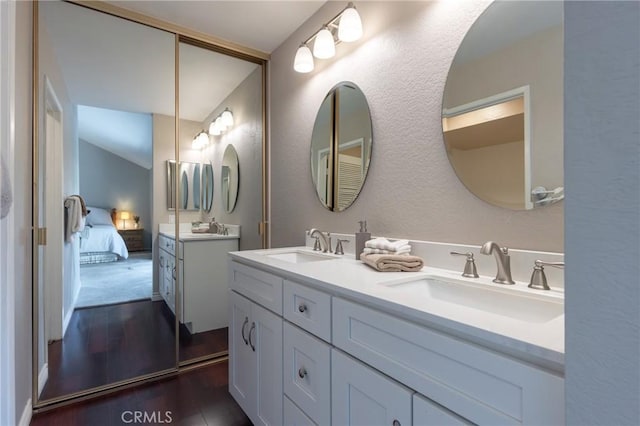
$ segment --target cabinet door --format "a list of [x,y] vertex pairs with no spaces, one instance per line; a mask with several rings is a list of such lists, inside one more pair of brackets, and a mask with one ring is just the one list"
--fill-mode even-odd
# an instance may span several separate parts
[[369,425],[408,426],[412,424],[412,391],[375,370],[351,358],[332,348],[332,367],[331,371],[332,387],[332,425]]
[[256,357],[249,343],[248,336],[251,325],[251,302],[233,291],[229,291],[230,300],[229,311],[229,392],[248,416],[253,419],[255,414],[252,408],[255,404],[256,398]]
[[163,250],[159,250],[158,253],[157,278],[158,276],[158,292],[164,300],[165,297],[165,288],[164,275],[165,265],[166,259]]
[[252,323],[248,335],[249,345],[254,351],[256,359],[256,384],[255,389],[257,393],[256,410],[256,418],[249,416],[255,425],[271,425],[278,426],[283,424],[283,323],[282,318],[253,303],[251,307]]
[[413,424],[416,426],[468,426],[473,424],[463,418],[419,394],[414,394],[413,399]]

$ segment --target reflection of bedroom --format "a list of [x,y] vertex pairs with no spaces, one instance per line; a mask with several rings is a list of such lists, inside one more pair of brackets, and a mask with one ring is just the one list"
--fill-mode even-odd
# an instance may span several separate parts
[[[150,208],[152,196],[152,149],[153,139],[151,114],[133,113],[79,105],[78,110],[78,168],[80,193],[89,209],[85,228],[80,235],[80,289],[75,309],[152,298],[151,219]],[[118,207],[112,215],[111,209]]]

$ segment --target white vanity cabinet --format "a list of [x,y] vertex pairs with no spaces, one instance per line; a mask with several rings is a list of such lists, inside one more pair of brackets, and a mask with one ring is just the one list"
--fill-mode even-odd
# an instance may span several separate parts
[[[283,424],[283,397],[282,374],[283,358],[282,354],[283,334],[281,311],[282,305],[282,279],[267,273],[236,265],[230,268],[229,275],[230,292],[229,317],[229,391],[250,419],[254,425],[271,425],[275,426]],[[271,308],[280,306],[279,312],[275,313],[258,304],[256,300],[266,302]],[[278,299],[280,303],[273,304],[274,299]],[[251,300],[240,293],[245,292]]]
[[[279,277],[277,268],[262,270],[260,265],[237,262],[234,254],[229,262],[230,285],[233,303],[230,313],[230,392],[255,424],[328,425],[394,425],[455,426],[475,424],[548,425],[564,423],[564,380],[561,376],[473,342],[400,316],[381,307],[372,307],[366,298],[359,299],[357,293],[346,294],[311,277],[292,280],[285,269]],[[270,398],[271,408],[283,416],[270,412],[260,418],[261,402]],[[269,349],[259,347],[262,339],[269,339]],[[261,331],[259,323],[269,317],[268,325]]]
[[[227,297],[227,269],[226,260],[229,252],[238,250],[238,238],[213,238],[183,239],[176,242],[172,236],[160,234],[159,239],[159,290],[161,295],[174,314],[179,316],[180,323],[184,324],[191,334],[222,328],[228,326],[227,319],[228,304]],[[176,301],[177,285],[179,285],[179,296],[180,310],[176,309]],[[180,280],[175,276],[178,272],[180,276]]]

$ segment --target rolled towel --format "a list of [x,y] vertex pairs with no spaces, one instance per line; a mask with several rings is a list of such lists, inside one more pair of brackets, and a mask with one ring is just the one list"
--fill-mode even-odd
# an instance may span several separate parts
[[399,255],[404,254],[409,254],[411,251],[411,247],[409,244],[399,247],[397,251],[393,251],[381,249],[365,247],[363,250],[363,253],[368,254],[395,254]]
[[376,249],[386,250],[392,252],[396,252],[400,248],[409,244],[408,240],[404,239],[402,240],[390,241],[385,238],[376,238],[365,242],[365,247]]
[[424,261],[419,256],[405,255],[379,254],[367,254],[363,253],[360,257],[363,262],[369,266],[381,272],[417,272],[421,270],[424,265]]

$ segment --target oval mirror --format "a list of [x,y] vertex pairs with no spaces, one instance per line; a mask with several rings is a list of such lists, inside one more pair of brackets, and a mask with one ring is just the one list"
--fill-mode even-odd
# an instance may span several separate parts
[[343,211],[355,201],[364,183],[370,163],[372,142],[372,127],[369,108],[365,96],[358,86],[351,82],[341,82],[329,92],[320,106],[313,129],[311,144],[311,171],[314,188],[321,203],[328,209],[334,211]]
[[515,210],[528,210],[556,202],[564,198],[563,172],[563,2],[526,2],[496,1],[487,8],[467,33],[457,52],[450,69],[443,96],[442,124],[446,151],[457,176],[468,189],[479,198],[494,205]]
[[214,182],[213,173],[213,169],[212,164],[206,164],[203,166],[202,179],[202,188],[203,208],[206,212],[210,212],[212,208],[213,200]]
[[200,184],[200,164],[195,164],[193,172],[193,205],[194,209],[200,209],[200,201],[201,197]]
[[237,200],[239,185],[239,162],[237,153],[233,145],[231,144],[227,146],[223,155],[221,176],[222,194],[223,205],[226,212],[230,213],[234,210]]
[[187,209],[188,207],[188,191],[189,187],[188,182],[188,175],[186,170],[185,169],[182,173],[181,178],[181,205],[182,209]]

